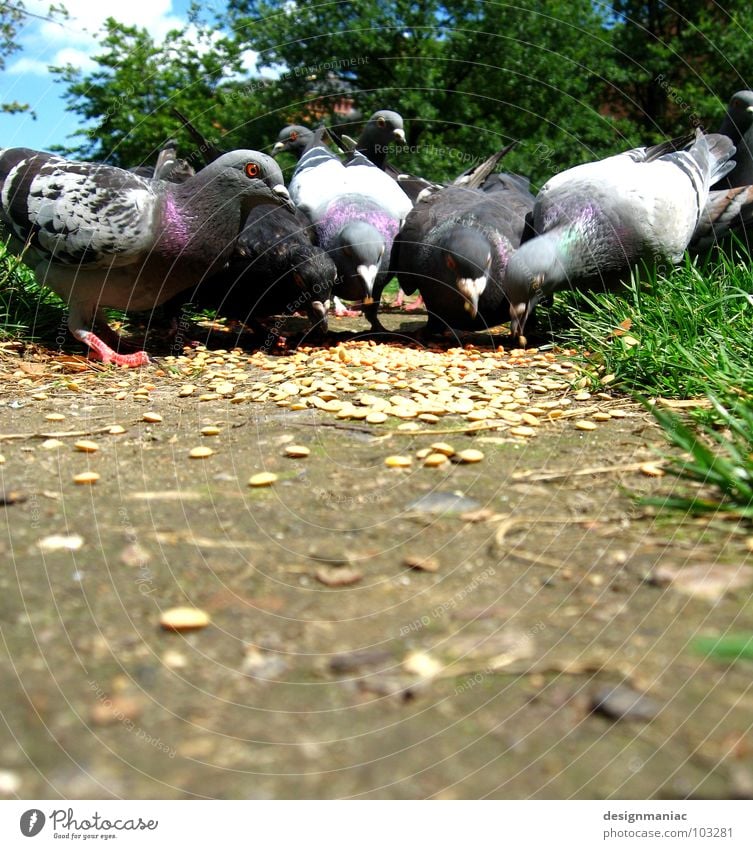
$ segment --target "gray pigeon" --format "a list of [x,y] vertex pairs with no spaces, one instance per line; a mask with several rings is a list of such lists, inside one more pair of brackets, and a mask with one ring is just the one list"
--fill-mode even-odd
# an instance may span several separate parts
[[356,144],[355,150],[361,153],[383,171],[387,169],[387,154],[390,145],[396,142],[404,145],[406,141],[403,119],[399,113],[389,110],[379,110],[373,114],[364,126]]
[[196,174],[194,167],[187,160],[178,158],[177,153],[177,142],[171,138],[163,147],[158,155],[154,171],[154,178],[180,184]]
[[412,206],[409,199],[392,179],[359,152],[345,165],[321,143],[324,130],[318,130],[311,147],[302,156],[290,182],[291,198],[315,228],[317,244],[331,255],[338,269],[338,284],[334,293],[346,300],[362,301],[364,312],[374,330],[382,329],[377,317],[380,295],[390,276],[389,263],[393,241]]
[[730,138],[736,148],[734,169],[722,180],[711,186],[716,189],[732,188],[753,185],[753,91],[743,90],[738,92],[731,98],[727,112],[718,132]]
[[705,253],[710,249],[720,246],[733,251],[742,245],[750,252],[752,243],[751,232],[753,225],[753,184],[730,188],[710,191],[708,199],[689,246],[689,250],[697,255]]
[[311,243],[306,226],[290,211],[266,204],[252,210],[238,239],[227,269],[189,293],[191,302],[203,309],[214,309],[220,315],[250,323],[258,332],[262,329],[261,319],[274,315],[289,315],[297,311],[306,312],[318,335],[327,331],[327,313],[337,272],[334,263],[327,253]]
[[38,281],[52,289],[68,303],[68,326],[74,337],[89,346],[92,357],[119,365],[138,366],[150,361],[144,351],[121,355],[89,328],[98,317],[111,344],[117,345],[119,338],[104,322],[101,307],[138,311],[149,310],[222,269],[233,252],[234,244],[249,211],[261,203],[289,204],[289,197],[283,185],[280,169],[271,157],[255,151],[241,150],[228,153],[180,185],[142,178],[113,166],[78,162],[23,148],[0,150],[0,228],[11,236],[11,249],[21,252],[27,243],[23,261],[34,269]]
[[577,166],[551,178],[538,193],[533,214],[533,229],[538,235],[521,245],[508,264],[503,287],[510,303],[511,330],[514,337],[521,335],[530,312],[539,299],[565,287],[590,288],[614,285],[642,261],[680,261],[704,212],[709,194],[709,187],[733,169],[734,144],[724,135],[705,135],[699,130],[694,137],[628,151],[606,159]]
[[429,317],[427,329],[431,334],[448,328],[481,329],[494,326],[506,320],[508,311],[503,282],[508,262],[520,244],[526,227],[526,216],[533,210],[534,200],[525,178],[510,174],[489,174],[506,150],[488,159],[471,180],[466,174],[457,179],[466,184],[455,184],[424,194],[410,213],[393,246],[392,266],[404,291],[410,294],[418,288],[425,302]]
[[735,146],[735,167],[727,176],[712,186],[706,206],[690,245],[690,249],[697,253],[702,253],[721,244],[727,249],[734,251],[742,244],[750,252],[753,241],[751,230],[753,226],[753,91],[744,90],[733,94],[719,132],[731,139]]
[[155,166],[142,165],[127,169],[132,173],[144,178],[165,180],[169,182],[182,183],[195,174],[195,170],[186,160],[177,158],[177,142],[171,138],[163,146],[158,155]]
[[312,142],[314,134],[310,129],[301,125],[288,125],[279,132],[277,141],[272,149],[272,155],[273,157],[284,151],[291,153],[298,161],[306,149]]

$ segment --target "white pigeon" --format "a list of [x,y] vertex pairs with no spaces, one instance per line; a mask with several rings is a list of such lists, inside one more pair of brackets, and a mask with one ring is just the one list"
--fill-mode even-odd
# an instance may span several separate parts
[[392,244],[412,206],[411,201],[394,180],[360,153],[355,152],[351,160],[344,164],[322,144],[323,130],[318,130],[311,145],[301,158],[290,182],[290,195],[297,208],[305,215],[314,227],[317,243],[330,254],[338,269],[338,284],[334,293],[347,300],[360,301],[364,304],[364,312],[374,330],[382,329],[377,316],[381,292],[391,276],[389,266]]

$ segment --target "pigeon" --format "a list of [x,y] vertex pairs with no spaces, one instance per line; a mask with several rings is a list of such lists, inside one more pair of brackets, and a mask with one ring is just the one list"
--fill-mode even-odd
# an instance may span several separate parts
[[418,288],[425,302],[429,317],[427,333],[443,332],[446,328],[467,329],[484,329],[506,321],[507,305],[503,284],[507,264],[522,240],[526,227],[526,217],[533,209],[534,199],[525,178],[510,174],[495,174],[493,182],[489,180],[490,171],[509,147],[488,159],[478,170],[473,180],[461,174],[462,183],[449,185],[424,194],[409,215],[393,246],[392,265],[402,289],[410,295]]
[[401,188],[415,204],[422,191],[437,188],[436,184],[418,176],[401,172],[386,160],[389,145],[396,141],[404,145],[406,141],[402,118],[398,113],[388,110],[382,110],[377,112],[369,119],[357,141],[346,135],[340,135],[330,127],[327,132],[346,155],[347,161],[352,160],[356,152],[360,152],[378,167],[398,182]]
[[272,156],[274,157],[284,151],[291,153],[298,161],[312,141],[315,134],[309,129],[300,125],[288,125],[280,131],[277,141],[272,148]]
[[186,160],[177,158],[177,142],[172,139],[167,141],[160,151],[155,166],[147,166],[143,165],[128,169],[132,173],[148,179],[159,179],[177,183],[182,183],[195,174],[195,170]]
[[731,98],[727,112],[719,131],[733,142],[736,148],[734,169],[723,179],[713,185],[704,212],[694,233],[689,249],[699,254],[721,245],[727,249],[735,250],[741,246],[750,254],[753,243],[753,170],[753,91],[744,90],[738,92]]
[[[210,309],[227,318],[248,322],[258,331],[264,330],[260,320],[270,316],[305,311],[319,333],[327,332],[327,314],[337,271],[333,262],[325,252],[312,244],[307,223],[293,211],[269,204],[263,204],[252,209],[238,238],[227,269],[209,282],[203,282],[191,293],[183,293],[170,303],[168,310],[176,319],[181,307],[189,301],[203,309]],[[185,115],[173,108],[174,113],[191,135],[208,164],[223,155],[223,151],[201,133]]]
[[733,95],[730,101],[727,112],[718,132],[728,137],[736,147],[735,160],[735,166],[725,178],[712,186],[718,190],[753,185],[753,91],[743,90]]
[[410,201],[394,181],[358,151],[345,165],[322,144],[324,130],[320,128],[315,135],[311,145],[302,156],[290,181],[290,194],[296,206],[313,225],[317,244],[331,255],[338,269],[338,284],[334,293],[346,300],[363,302],[366,317],[374,330],[383,330],[377,317],[380,295],[390,276],[389,263],[393,241],[412,206]]
[[694,136],[632,150],[605,159],[577,166],[549,179],[537,196],[532,218],[535,237],[523,243],[508,264],[503,288],[510,303],[511,333],[521,337],[530,311],[541,298],[565,287],[589,288],[610,286],[620,281],[641,261],[680,261],[706,208],[710,186],[732,171],[735,147],[726,136],[715,134],[704,135],[699,129]]
[[403,118],[396,112],[389,110],[379,110],[373,114],[365,125],[356,143],[347,136],[342,136],[342,143],[351,150],[351,157],[355,151],[361,153],[380,169],[390,171],[392,176],[396,177],[399,172],[387,163],[388,146],[396,141],[403,145],[406,143]]
[[232,254],[234,243],[250,209],[262,203],[289,204],[280,169],[271,157],[253,150],[231,151],[180,185],[141,178],[125,170],[107,165],[72,161],[53,155],[24,148],[0,150],[0,228],[11,236],[11,249],[23,253],[23,261],[34,269],[37,280],[63,298],[68,304],[68,327],[75,338],[89,346],[91,356],[106,363],[136,367],[150,362],[145,350],[126,355],[118,353],[89,327],[99,318],[110,343],[117,344],[120,337],[103,321],[102,307],[139,311],[149,310],[222,269]]
[[318,332],[327,332],[327,314],[337,273],[333,260],[320,248],[311,243],[305,223],[288,210],[265,203],[252,209],[238,238],[228,268],[216,277],[201,283],[189,296],[192,303],[204,309],[213,309],[223,316],[249,322],[257,331],[264,329],[260,319],[275,315],[290,315],[298,311],[305,312]]

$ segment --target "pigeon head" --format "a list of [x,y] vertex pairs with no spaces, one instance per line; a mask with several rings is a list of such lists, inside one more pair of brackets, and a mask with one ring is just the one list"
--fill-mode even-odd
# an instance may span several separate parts
[[200,197],[202,192],[201,185],[227,192],[235,192],[229,196],[239,198],[243,220],[253,207],[270,202],[293,209],[280,168],[271,156],[257,151],[249,150],[235,150],[221,156],[201,170],[192,178],[185,182],[182,186],[190,186],[191,191]]
[[730,101],[726,116],[720,129],[721,133],[728,136],[737,144],[753,125],[753,91],[743,90],[734,94]]
[[375,138],[385,143],[392,141],[397,141],[404,145],[406,140],[404,129],[404,124],[402,116],[398,113],[390,110],[379,110],[373,114],[367,123],[364,131],[368,130]]
[[507,264],[503,286],[504,291],[510,305],[511,331],[513,336],[521,336],[527,320],[533,308],[541,299],[555,290],[566,286],[569,278],[567,270],[566,257],[560,240],[561,234],[553,231],[527,241],[514,253]]
[[314,135],[311,130],[301,125],[288,125],[282,129],[278,135],[278,139],[272,149],[272,156],[276,156],[281,152],[286,151],[299,158],[302,154]]
[[374,113],[364,127],[358,142],[358,150],[380,168],[384,168],[387,157],[389,145],[396,143],[404,145],[406,141],[403,125],[403,119],[398,113],[388,110],[381,110]]
[[386,247],[384,238],[376,228],[367,222],[353,221],[344,226],[336,238],[332,254],[343,282],[347,285],[357,281],[363,289],[363,302],[367,304],[372,303],[374,284],[379,273]]
[[474,320],[478,312],[478,301],[487,284],[492,262],[492,247],[484,234],[475,228],[458,226],[452,229],[443,241],[442,260],[442,277],[449,285],[458,290],[465,300],[464,308]]
[[337,269],[331,257],[321,249],[311,246],[310,250],[299,249],[298,261],[290,270],[290,277],[298,293],[298,299],[305,310],[313,326],[318,326],[322,331],[327,332],[327,315],[337,274]]

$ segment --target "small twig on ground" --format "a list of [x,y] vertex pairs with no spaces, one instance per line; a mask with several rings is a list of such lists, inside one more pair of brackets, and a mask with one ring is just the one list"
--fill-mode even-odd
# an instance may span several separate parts
[[[593,467],[575,470],[549,472],[541,470],[532,470],[525,472],[513,473],[512,478],[517,481],[532,481],[536,482],[554,480],[577,476],[639,471],[645,466],[647,461],[643,461],[639,463],[635,463]],[[650,461],[655,467],[662,467],[666,462],[662,460]]]

